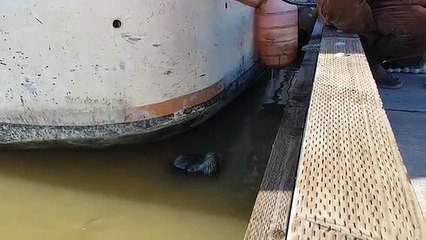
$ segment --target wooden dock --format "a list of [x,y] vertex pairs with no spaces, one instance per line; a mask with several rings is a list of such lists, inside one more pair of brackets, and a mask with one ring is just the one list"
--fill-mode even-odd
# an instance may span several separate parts
[[[356,35],[347,34],[332,28],[325,28],[321,38],[315,31],[310,46],[321,42],[320,52],[307,52],[297,80],[290,90],[292,96],[291,101],[284,114],[254,208],[246,234],[245,239],[416,239],[426,239],[426,227],[419,203],[414,193],[393,133],[359,39]],[[312,95],[310,90],[313,81]],[[316,29],[320,28],[318,23]]]
[[399,148],[404,160],[410,179],[421,205],[424,216],[426,216],[426,130],[425,126],[426,120],[426,74],[410,74],[402,73],[393,75],[399,78],[404,84],[404,88],[394,91],[387,89],[380,89],[380,93],[390,122],[397,141]]

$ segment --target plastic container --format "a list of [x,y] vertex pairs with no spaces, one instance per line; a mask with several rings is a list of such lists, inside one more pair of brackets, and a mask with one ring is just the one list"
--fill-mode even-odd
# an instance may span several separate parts
[[260,56],[264,64],[271,67],[283,67],[289,65],[296,57],[298,50],[298,9],[296,5],[292,5],[279,0],[267,0],[260,5],[256,12],[257,29],[256,38]]

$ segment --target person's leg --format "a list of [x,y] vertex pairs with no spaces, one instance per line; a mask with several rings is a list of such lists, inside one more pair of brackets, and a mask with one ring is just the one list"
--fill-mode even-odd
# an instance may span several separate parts
[[399,6],[388,6],[382,7],[378,6],[373,8],[373,14],[379,31],[381,35],[374,44],[376,47],[376,52],[382,60],[390,60],[409,57],[422,56],[426,53],[426,8],[419,5],[403,5]]
[[384,59],[378,52],[375,44],[362,36],[361,35],[361,39],[366,56],[368,60],[371,72],[376,83],[380,88],[394,89],[398,89],[402,87],[402,82],[397,78],[395,78],[383,68],[382,63]]
[[393,89],[397,89],[401,88],[403,84],[399,79],[394,77],[389,73],[387,71],[375,57],[366,53],[367,58],[368,58],[371,71],[374,79],[375,79],[376,83],[379,88]]
[[379,87],[396,89],[401,87],[402,83],[398,79],[394,78],[385,70],[381,64],[386,60],[392,60],[406,57],[417,56],[422,56],[426,51],[426,31],[423,30],[426,23],[426,8],[416,5],[404,5],[402,6],[373,6],[372,10],[380,36],[374,42],[364,41],[363,42],[373,75]]

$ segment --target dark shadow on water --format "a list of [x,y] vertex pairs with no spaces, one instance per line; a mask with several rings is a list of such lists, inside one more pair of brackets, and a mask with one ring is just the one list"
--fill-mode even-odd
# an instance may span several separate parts
[[[224,214],[248,221],[282,114],[280,107],[270,108],[262,108],[269,78],[268,74],[232,103],[207,122],[192,130],[161,142],[148,144],[137,144],[109,148],[101,150],[73,149],[37,150],[3,150],[0,157],[0,175],[86,192],[95,193],[136,201],[207,213]],[[223,166],[218,176],[210,178],[190,175],[175,170],[172,166],[173,161],[180,153],[204,153],[210,151],[219,152],[223,157]]]

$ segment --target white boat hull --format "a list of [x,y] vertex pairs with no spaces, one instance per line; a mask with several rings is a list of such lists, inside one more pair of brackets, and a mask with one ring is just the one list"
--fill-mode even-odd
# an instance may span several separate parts
[[234,1],[216,0],[165,0],[161,1],[147,0],[142,1],[126,0],[118,1],[96,0],[89,1],[79,0],[70,1],[4,0],[0,7],[0,35],[2,43],[0,47],[0,124],[8,133],[0,133],[0,145],[58,141],[77,144],[85,144],[95,141],[111,144],[131,136],[146,139],[179,125],[195,125],[214,113],[239,93],[258,72],[259,66],[253,38],[254,26],[254,10]]

